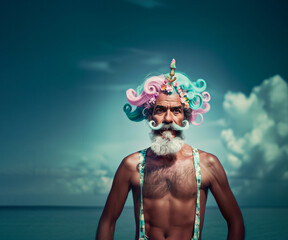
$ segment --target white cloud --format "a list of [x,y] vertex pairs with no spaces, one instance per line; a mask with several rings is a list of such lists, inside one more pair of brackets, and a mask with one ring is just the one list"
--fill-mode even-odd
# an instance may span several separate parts
[[227,158],[230,163],[234,168],[238,168],[241,167],[242,163],[239,159],[240,158],[238,158],[234,155],[230,153],[228,153],[227,156]]
[[17,169],[6,171],[2,169],[0,173],[2,177],[8,184],[1,186],[3,191],[7,194],[31,194],[54,195],[85,194],[96,195],[108,193],[111,187],[113,179],[114,171],[105,163],[107,159],[100,158],[96,156],[94,157],[85,157],[75,163],[70,162],[69,166],[65,166],[54,168],[49,167],[33,168],[24,166],[22,169]]
[[[288,166],[287,162],[288,154],[288,90],[287,83],[278,75],[264,81],[261,85],[253,88],[249,96],[239,92],[238,93],[228,92],[224,98],[223,107],[226,114],[226,128],[222,130],[221,135],[222,140],[228,152],[227,159],[234,177],[236,176],[247,179],[251,178],[266,179],[276,179],[280,180],[287,179]],[[236,189],[239,191],[240,187]]]
[[107,194],[111,187],[113,179],[113,173],[110,167],[100,162],[93,158],[89,158],[85,157],[73,166],[70,166],[63,169],[56,170],[56,172],[60,170],[63,174],[55,179],[58,183],[63,185],[62,187],[66,188],[67,193],[76,194]]

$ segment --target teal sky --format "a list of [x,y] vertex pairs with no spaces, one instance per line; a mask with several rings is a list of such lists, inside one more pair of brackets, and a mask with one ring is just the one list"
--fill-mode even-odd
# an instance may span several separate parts
[[[136,88],[148,75],[168,72],[171,59],[176,58],[177,71],[186,72],[193,81],[201,77],[206,80],[211,97],[211,111],[204,116],[204,123],[198,127],[192,127],[185,133],[188,144],[217,155],[225,168],[233,191],[241,206],[287,206],[288,194],[286,190],[288,186],[288,93],[287,88],[288,70],[287,66],[288,58],[288,4],[284,1],[190,1],[147,0],[142,3],[136,0],[110,1],[5,1],[0,7],[0,97],[1,122],[0,127],[0,205],[72,205],[95,206],[104,204],[114,173],[122,159],[129,154],[149,146],[149,131],[144,122],[134,123],[128,120],[122,110],[126,100],[125,91],[129,88]],[[208,204],[214,205],[210,198]]]

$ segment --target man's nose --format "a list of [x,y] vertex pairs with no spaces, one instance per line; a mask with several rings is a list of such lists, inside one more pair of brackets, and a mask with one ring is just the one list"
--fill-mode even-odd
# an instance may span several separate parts
[[172,123],[173,121],[172,114],[170,110],[167,110],[167,111],[164,116],[164,122],[168,123]]

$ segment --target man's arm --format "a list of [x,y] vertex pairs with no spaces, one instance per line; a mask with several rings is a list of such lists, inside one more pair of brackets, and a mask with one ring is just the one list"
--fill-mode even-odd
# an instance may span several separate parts
[[113,240],[116,222],[121,213],[128,195],[130,189],[131,167],[129,164],[129,156],[123,160],[118,169],[115,175],[113,182],[112,187],[108,196],[103,212],[99,221],[98,227],[96,235],[96,240]]
[[227,240],[243,240],[244,238],[245,232],[243,218],[239,207],[233,194],[231,190],[227,179],[226,174],[222,166],[217,157],[211,154],[208,154],[207,158],[208,165],[208,169],[210,184],[210,189],[218,205],[221,212],[227,223],[228,227],[228,235]]

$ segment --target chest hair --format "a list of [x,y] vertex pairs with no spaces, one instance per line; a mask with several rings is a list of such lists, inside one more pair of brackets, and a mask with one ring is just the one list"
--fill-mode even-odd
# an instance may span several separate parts
[[148,161],[146,162],[144,172],[143,197],[153,199],[161,198],[170,193],[173,197],[178,198],[185,199],[189,199],[196,195],[197,187],[195,178],[195,174],[193,162],[190,158],[190,160],[183,161],[176,163],[172,165],[160,165],[154,164]]

